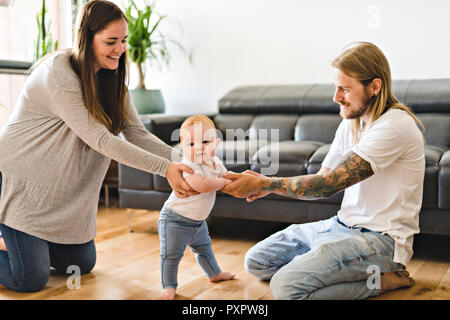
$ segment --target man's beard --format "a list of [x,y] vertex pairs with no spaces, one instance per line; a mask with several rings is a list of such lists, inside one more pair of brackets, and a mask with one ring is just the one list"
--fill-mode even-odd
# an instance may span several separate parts
[[[342,118],[349,119],[357,119],[361,117],[367,110],[371,104],[372,101],[375,97],[370,98],[366,97],[366,101],[363,106],[356,110],[353,110],[347,115],[344,114],[343,110],[340,111],[340,115]],[[343,104],[343,106],[350,106],[347,104]]]

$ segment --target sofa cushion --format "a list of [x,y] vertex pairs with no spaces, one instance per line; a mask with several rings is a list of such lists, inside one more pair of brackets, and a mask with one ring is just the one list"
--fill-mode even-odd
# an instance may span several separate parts
[[447,148],[445,148],[437,146],[430,145],[426,145],[424,149],[425,155],[426,168],[427,167],[431,167],[438,168],[442,156],[447,150]]
[[140,170],[121,164],[118,166],[119,184],[119,188],[127,189],[144,190],[150,190],[154,189],[153,180],[153,174]]
[[302,114],[310,113],[315,114],[339,114],[339,107],[333,100],[335,90],[335,86],[330,83],[325,84],[315,84],[310,87],[308,91],[305,95],[303,101],[303,105],[301,111]]
[[321,166],[322,163],[326,156],[329,151],[331,144],[325,144],[321,146],[312,154],[312,155],[309,159],[307,166],[307,174],[312,174],[316,173],[320,170]]
[[438,206],[440,209],[449,210],[450,208],[450,168],[450,150],[447,150],[442,156],[439,163],[440,168],[439,173],[438,180],[439,184],[438,197]]
[[337,115],[320,114],[318,115],[303,115],[299,117],[295,126],[294,139],[296,141],[320,141],[326,143],[331,143],[335,136],[336,131],[342,119]]
[[219,114],[214,117],[214,121],[216,128],[220,131],[222,135],[221,140],[243,140],[248,139],[248,130],[254,115],[242,114]]
[[392,83],[392,88],[395,96],[399,101],[404,102],[406,101],[406,97],[408,89],[411,83],[411,80],[393,80]]
[[297,119],[297,115],[281,115],[271,114],[269,115],[258,115],[254,117],[250,126],[249,131],[249,139],[255,139],[272,141],[278,141],[293,140],[294,134],[294,129]]
[[155,174],[154,176],[153,174],[153,180],[154,190],[159,191],[171,192],[172,190],[166,178]]
[[450,148],[450,114],[438,113],[424,113],[422,114],[417,114],[418,118],[421,120],[425,127],[425,136],[427,144],[435,146],[441,146],[446,148]]
[[234,171],[238,168],[245,168],[245,170],[250,168],[250,163],[254,155],[258,150],[260,148],[266,145],[268,141],[260,140],[238,140],[237,141],[229,140],[222,141],[219,145],[216,151],[216,154],[219,159],[221,159],[227,169]]
[[241,86],[234,88],[219,100],[219,113],[224,114],[242,113],[251,114],[272,114],[276,113],[293,114],[316,113],[327,113],[338,114],[339,110],[333,100],[333,96],[335,88],[332,84],[309,84],[305,85],[291,85]]
[[264,174],[267,176],[290,177],[294,176],[305,175],[306,173],[305,165],[301,163],[280,163],[276,166],[264,165],[260,163],[250,164],[250,170]]
[[240,86],[233,89],[225,95],[219,101],[219,113],[225,114],[234,113],[250,113],[254,114],[275,113],[299,113],[303,104],[303,97],[310,89],[312,85],[281,85],[277,86]]
[[439,162],[442,156],[446,149],[440,147],[434,146],[425,146],[425,160],[426,164],[424,181],[423,194],[422,206],[428,208],[438,208],[438,184]]
[[321,142],[309,141],[282,141],[280,142],[274,142],[261,147],[254,155],[252,159],[252,167],[258,172],[272,176],[285,176],[306,174],[306,165],[310,157],[322,144]]
[[416,113],[449,113],[450,89],[450,79],[416,79],[414,80],[410,80],[404,99],[399,100],[411,108]]

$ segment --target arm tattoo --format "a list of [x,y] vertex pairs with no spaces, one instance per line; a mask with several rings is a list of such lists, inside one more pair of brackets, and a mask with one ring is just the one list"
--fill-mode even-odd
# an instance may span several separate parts
[[286,178],[277,178],[265,179],[260,182],[261,190],[274,192],[286,196],[295,198],[313,200],[311,199],[328,198],[350,186],[359,182],[373,175],[374,173],[369,162],[366,161],[353,152],[351,152],[344,156],[336,168],[322,175],[315,174]]

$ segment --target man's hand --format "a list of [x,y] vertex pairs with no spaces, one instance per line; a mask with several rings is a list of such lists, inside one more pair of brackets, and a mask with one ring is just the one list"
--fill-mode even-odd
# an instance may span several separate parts
[[248,198],[256,194],[261,190],[260,183],[265,176],[260,176],[251,174],[239,173],[228,172],[228,173],[222,177],[233,181],[220,190],[225,193],[226,193],[238,198]]
[[[264,197],[272,192],[268,191],[263,191],[261,190],[247,198],[247,202],[251,202],[259,198],[260,198]],[[251,170],[247,170],[242,173],[244,174],[248,174],[261,177],[265,177],[265,176],[259,173],[255,172]]]
[[178,198],[186,198],[192,195],[200,194],[196,191],[185,181],[181,172],[185,171],[191,174],[195,173],[190,167],[184,164],[179,163],[171,162],[168,167],[166,174],[166,178]]

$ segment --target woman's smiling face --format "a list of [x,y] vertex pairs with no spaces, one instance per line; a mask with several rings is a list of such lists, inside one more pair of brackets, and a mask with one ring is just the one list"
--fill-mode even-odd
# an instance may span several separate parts
[[95,33],[92,43],[93,50],[95,58],[95,74],[101,69],[105,69],[114,70],[118,68],[119,64],[119,59],[126,50],[127,46],[128,28],[127,23],[124,19],[121,19],[110,22],[102,31]]

